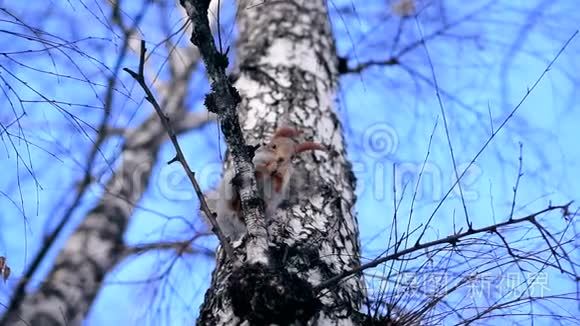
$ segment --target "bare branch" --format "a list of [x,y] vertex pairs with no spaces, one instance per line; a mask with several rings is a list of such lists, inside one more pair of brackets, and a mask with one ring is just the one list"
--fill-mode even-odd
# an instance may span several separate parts
[[136,73],[128,68],[124,68],[139,84],[146,94],[146,100],[153,106],[161,121],[176,151],[176,156],[168,162],[168,164],[179,161],[186,173],[190,181],[193,186],[200,201],[202,209],[208,218],[212,225],[212,229],[216,234],[229,259],[234,259],[234,253],[231,245],[220,228],[215,218],[215,214],[210,209],[206,202],[202,191],[195,177],[194,173],[189,166],[178,142],[175,132],[169,122],[169,118],[163,111],[149,88],[145,82],[145,78],[143,74],[143,70],[146,50],[145,41],[141,41],[141,47],[139,67],[139,73]]
[[172,250],[179,254],[185,253],[190,254],[195,254],[200,253],[210,257],[214,257],[215,255],[214,251],[210,250],[202,250],[196,249],[191,247],[191,240],[185,241],[173,241],[150,243],[137,245],[125,248],[125,256],[135,255],[139,255],[147,252],[159,250]]
[[[443,244],[449,244],[453,246],[457,244],[460,240],[469,236],[491,232],[496,232],[498,228],[504,227],[525,222],[531,223],[538,228],[543,237],[543,228],[537,223],[536,218],[537,217],[551,211],[558,210],[562,210],[565,217],[570,216],[569,209],[572,202],[563,205],[551,206],[535,213],[520,218],[510,219],[506,221],[480,228],[471,228],[464,232],[457,233],[443,238],[421,244],[417,243],[413,247],[405,249],[383,257],[378,258],[370,262],[331,278],[317,286],[316,290],[320,291],[327,288],[340,281],[348,277],[359,273],[369,268],[373,268],[385,262],[397,259],[409,254],[428,248]],[[549,244],[552,251],[555,252],[551,245]]]

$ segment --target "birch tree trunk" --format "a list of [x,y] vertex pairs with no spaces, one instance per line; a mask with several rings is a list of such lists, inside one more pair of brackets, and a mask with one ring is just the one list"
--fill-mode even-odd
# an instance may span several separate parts
[[288,125],[304,131],[306,136],[331,148],[327,153],[316,152],[301,155],[296,164],[305,180],[299,191],[298,201],[284,209],[280,209],[268,226],[269,248],[268,266],[246,264],[240,268],[232,266],[223,253],[219,257],[198,321],[199,325],[234,325],[246,322],[252,325],[278,324],[353,325],[364,294],[361,278],[352,277],[321,293],[314,292],[314,287],[333,276],[359,265],[359,245],[357,221],[353,214],[355,177],[347,160],[340,122],[332,108],[337,82],[337,59],[325,0],[262,2],[258,5],[240,2],[238,13],[239,37],[237,47],[236,86],[243,100],[239,107],[240,122],[248,144],[254,144],[268,140],[277,126]]

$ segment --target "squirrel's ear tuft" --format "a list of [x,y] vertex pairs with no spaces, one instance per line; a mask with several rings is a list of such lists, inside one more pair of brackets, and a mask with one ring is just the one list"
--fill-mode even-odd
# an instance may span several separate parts
[[301,134],[301,131],[288,127],[281,127],[277,129],[272,138],[281,138],[279,137],[288,138],[295,137]]
[[298,144],[295,149],[295,152],[298,153],[310,150],[320,150],[324,151],[328,150],[322,145],[318,143],[312,142],[303,142],[305,143]]

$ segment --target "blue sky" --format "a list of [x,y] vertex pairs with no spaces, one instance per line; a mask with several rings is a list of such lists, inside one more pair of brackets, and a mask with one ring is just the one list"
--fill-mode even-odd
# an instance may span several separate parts
[[[343,76],[336,106],[343,122],[349,153],[358,181],[356,206],[365,258],[372,258],[382,251],[393,223],[393,183],[397,189],[397,202],[402,193],[400,227],[406,227],[416,182],[432,138],[429,154],[415,202],[411,227],[423,224],[455,181],[443,119],[432,81],[425,48],[420,45],[400,57],[401,65],[371,68],[363,73]],[[576,1],[561,1],[555,6],[539,1],[530,3],[511,2],[493,6],[426,43],[440,90],[457,165],[465,166],[516,105],[577,27]],[[514,216],[522,216],[546,207],[550,203],[559,204],[578,199],[580,152],[578,148],[580,114],[577,76],[580,39],[575,39],[501,132],[470,169],[462,183],[471,220],[477,228],[508,218],[518,171],[519,143],[523,144],[523,173],[518,190]],[[14,145],[32,167],[42,191],[19,161],[6,137],[0,151],[0,220],[0,254],[7,256],[14,275],[0,293],[0,302],[8,303],[8,292],[39,245],[46,227],[52,225],[71,198],[71,188],[82,173],[79,166],[90,147],[90,142],[61,111],[45,103],[22,103],[28,115],[21,119],[22,129],[34,146]],[[23,99],[38,100],[39,96],[5,72],[7,68],[50,99],[102,107],[103,66],[111,67],[120,43],[118,36],[110,33],[95,3],[86,8],[78,2],[54,1],[49,8],[67,14],[45,20],[43,28],[67,40],[81,40],[77,48],[90,54],[92,58],[70,50],[71,61],[56,50],[51,58],[43,52],[12,56],[22,63],[63,74],[61,78],[33,71],[5,57],[0,58],[1,74]],[[173,259],[174,252],[159,252],[126,259],[108,278],[87,319],[87,325],[157,323],[185,324],[195,318],[213,267],[212,259],[201,255],[177,260],[165,281],[154,283],[136,282],[160,274]],[[430,34],[441,28],[439,7],[430,6],[416,19],[407,19],[398,46],[391,49],[400,18],[391,16],[375,2],[356,4],[356,15],[345,11],[342,2],[333,2],[331,19],[336,34],[339,55],[348,57],[351,66],[370,60],[386,59],[422,37]],[[174,155],[172,147],[165,145],[150,184],[125,236],[128,244],[187,238],[190,228],[182,219],[201,225],[196,218],[197,200],[179,167],[163,164]],[[189,162],[206,190],[216,182],[221,170],[220,159],[225,147],[215,125],[209,125],[179,137]],[[135,126],[152,111],[132,82],[124,75],[115,98],[115,121],[120,125]],[[426,235],[426,240],[450,234],[456,228],[465,227],[462,203],[455,190],[438,211]],[[65,233],[69,234],[102,192],[102,187],[94,186],[76,211]],[[39,48],[38,44],[18,38],[14,40],[3,35],[0,53]],[[472,7],[451,2],[444,10],[450,23],[482,6],[477,0]],[[187,103],[194,110],[201,109],[201,91],[207,88],[200,68]],[[148,42],[159,42],[164,36],[153,27],[159,12],[151,11],[142,26]],[[94,126],[102,111],[85,106],[64,107]],[[546,291],[575,291],[575,285],[550,272]],[[5,109],[0,114],[2,125],[8,125],[23,109],[17,104],[14,111]],[[111,138],[102,149],[107,157],[118,150],[119,139]],[[95,85],[65,77],[81,75],[71,63],[76,63]],[[150,62],[162,72],[163,49],[157,49]],[[46,8],[32,6],[24,19],[31,23]],[[226,44],[234,39],[232,23],[223,23]],[[562,225],[556,213],[545,220],[556,228]],[[0,1],[0,6],[23,13],[17,4]],[[36,284],[51,266],[48,260],[35,278]],[[167,13],[178,27],[179,12],[171,8]],[[136,57],[130,54],[122,66],[136,66]],[[217,241],[209,237],[198,244],[213,248]],[[18,30],[13,24],[3,21],[0,30]],[[97,170],[107,171],[105,162],[101,157]],[[6,96],[0,97],[4,108],[9,108]],[[569,303],[569,312],[579,309],[575,303]],[[510,236],[519,237],[522,231],[514,230]],[[16,124],[8,130],[18,135]],[[224,22],[232,12],[226,8]],[[78,28],[68,30],[69,21]],[[126,7],[127,15],[137,9]],[[28,222],[24,225],[23,208]],[[66,235],[56,245],[62,245]]]

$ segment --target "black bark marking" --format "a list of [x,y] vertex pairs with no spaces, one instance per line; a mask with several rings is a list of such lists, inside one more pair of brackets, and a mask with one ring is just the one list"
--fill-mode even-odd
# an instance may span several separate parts
[[285,325],[297,322],[304,324],[320,309],[321,304],[314,294],[312,286],[307,282],[301,279],[297,275],[290,273],[283,269],[274,269],[260,265],[250,265],[234,272],[231,277],[228,286],[228,292],[231,297],[234,314],[243,320],[247,320],[253,325],[261,325],[274,324]]
[[30,320],[30,325],[54,326],[60,326],[65,322],[61,320],[56,320],[53,316],[47,313],[44,313],[40,312],[36,314],[35,314],[33,319]]

